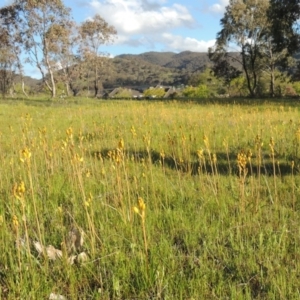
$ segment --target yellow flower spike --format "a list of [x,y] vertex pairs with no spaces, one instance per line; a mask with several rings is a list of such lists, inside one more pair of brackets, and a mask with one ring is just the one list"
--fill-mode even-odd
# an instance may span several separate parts
[[19,198],[19,196],[17,192],[17,184],[14,184],[12,191],[14,197]]
[[138,200],[138,206],[139,210],[143,212],[144,211],[145,211],[146,206],[144,201],[143,198],[139,197]]
[[134,206],[136,207],[133,207],[133,211],[137,214],[140,214],[140,212],[138,208],[139,207]]
[[84,160],[84,158],[80,156],[80,155],[76,153],[73,157],[73,162],[77,162],[82,163]]
[[87,200],[90,204],[91,203],[93,199],[93,195],[90,193],[89,192],[89,196]]
[[12,219],[12,223],[15,229],[19,227],[19,223],[18,219],[16,215],[14,215]]
[[66,148],[67,144],[63,139],[61,149],[64,151]]
[[147,147],[150,147],[151,142],[151,138],[149,134],[143,136],[143,140]]
[[136,135],[136,131],[133,125],[131,128],[131,132],[134,138]]
[[25,185],[23,181],[21,181],[20,184],[15,183],[13,187],[13,193],[14,197],[18,199],[18,200],[22,200],[24,199],[25,189],[26,191],[25,186]]
[[25,118],[25,120],[32,121],[32,118],[29,113],[26,113]]
[[22,180],[18,188],[18,191],[20,194],[24,194],[25,192],[25,185],[23,181]]
[[204,143],[207,148],[209,148],[209,141],[207,136],[205,135],[204,134],[203,139]]
[[204,150],[202,149],[198,150],[197,151],[197,155],[199,159],[203,159],[204,157]]
[[89,178],[91,175],[91,173],[89,169],[88,169],[85,174],[86,178]]
[[41,135],[45,135],[47,130],[46,127],[42,127],[44,128],[39,128],[39,132]]
[[217,158],[216,154],[213,154],[213,162],[216,163],[217,162]]
[[142,231],[143,234],[144,246],[146,258],[147,258],[148,254],[148,245],[147,241],[146,224],[146,219],[145,212],[146,206],[144,201],[142,197],[138,197],[138,203],[137,207],[133,207],[134,212],[138,214],[140,218]]
[[73,131],[72,127],[69,127],[66,131],[67,136],[70,138],[74,137],[73,136]]
[[250,163],[252,157],[252,153],[251,150],[248,150],[247,153],[247,158]]
[[24,163],[25,162],[29,162],[32,154],[31,153],[29,149],[27,148],[23,148],[25,149],[21,150],[20,155],[20,161]]
[[246,169],[247,159],[248,161],[247,156],[244,151],[245,150],[242,150],[238,153],[237,158],[237,163],[240,170],[244,170]]
[[118,145],[118,149],[121,150],[125,149],[124,148],[124,141],[122,137],[119,141]]

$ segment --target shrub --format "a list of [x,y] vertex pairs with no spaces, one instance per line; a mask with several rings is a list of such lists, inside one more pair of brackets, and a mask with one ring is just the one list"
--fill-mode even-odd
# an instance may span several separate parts
[[145,97],[156,98],[161,98],[165,95],[165,91],[164,88],[158,87],[160,88],[150,88],[144,91],[144,95]]
[[300,93],[300,81],[297,81],[293,83],[293,87],[297,95],[299,95]]
[[207,85],[201,84],[197,87],[190,87],[192,86],[186,87],[183,91],[183,95],[187,97],[196,98],[208,98],[209,96],[209,91]]

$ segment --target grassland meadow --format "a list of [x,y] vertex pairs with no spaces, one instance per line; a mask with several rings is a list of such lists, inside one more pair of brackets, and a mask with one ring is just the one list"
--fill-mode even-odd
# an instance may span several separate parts
[[299,104],[286,100],[257,100],[209,102],[151,101],[122,101],[81,99],[58,102],[35,99],[25,100],[11,100],[0,102],[0,237],[0,299],[241,299],[299,299],[300,239],[299,225],[300,195],[300,123]]

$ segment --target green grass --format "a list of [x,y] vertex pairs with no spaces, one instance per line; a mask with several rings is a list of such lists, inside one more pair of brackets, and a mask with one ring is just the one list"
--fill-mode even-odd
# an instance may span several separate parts
[[[80,99],[58,102],[36,99],[24,100],[7,100],[0,104],[0,237],[0,299],[48,299],[51,293],[73,299],[299,299],[299,226],[300,192],[299,161],[300,131],[299,110],[297,105],[278,101],[253,104],[241,101],[235,104],[222,103],[106,101]],[[84,244],[71,253],[67,253],[68,233],[73,226],[84,232]],[[33,246],[34,240],[63,251],[62,259],[50,260],[45,253],[38,253]],[[87,261],[68,264],[68,256],[84,252],[89,256]],[[146,205],[144,218],[134,212],[140,196]],[[252,156],[245,156],[245,165],[238,164],[237,157],[250,151]],[[271,136],[274,140],[274,158],[270,144]]]

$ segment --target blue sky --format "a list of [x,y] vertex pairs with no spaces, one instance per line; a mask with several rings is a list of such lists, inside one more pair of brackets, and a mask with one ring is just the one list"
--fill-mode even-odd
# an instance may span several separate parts
[[225,6],[228,5],[229,0],[65,0],[65,4],[72,8],[74,17],[77,22],[81,22],[98,12],[106,21],[117,29],[118,37],[113,46],[105,47],[105,50],[113,55],[125,53],[140,53],[148,51],[170,51],[179,52],[187,50],[201,52],[206,52],[209,46],[213,45],[217,33],[220,29],[220,19],[223,15]]
[[[187,50],[199,52],[207,52],[208,47],[213,45],[218,31],[220,30],[220,20],[223,16],[224,10],[230,0],[64,0],[65,5],[71,8],[75,21],[79,23],[93,17],[94,14],[98,13],[111,25],[115,27],[118,33],[117,38],[112,45],[104,46],[102,50],[114,56],[125,53],[136,54],[151,51],[166,51],[179,52]],[[6,5],[12,2],[12,0],[0,0],[0,6]]]

